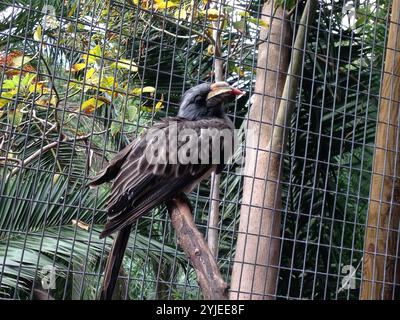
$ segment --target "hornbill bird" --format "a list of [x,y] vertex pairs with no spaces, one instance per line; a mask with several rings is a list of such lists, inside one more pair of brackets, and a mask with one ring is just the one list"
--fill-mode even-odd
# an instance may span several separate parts
[[[230,131],[233,139],[234,125],[224,112],[223,102],[243,94],[239,89],[232,87],[227,82],[216,82],[212,84],[204,83],[193,87],[185,92],[181,100],[177,117],[168,117],[155,124],[144,134],[132,142],[117,154],[104,169],[103,169],[88,183],[91,188],[114,179],[112,190],[107,203],[107,222],[99,238],[103,238],[117,231],[105,268],[104,281],[100,299],[105,300],[111,299],[129,237],[132,225],[139,217],[155,207],[169,200],[183,192],[188,193],[202,180],[208,177],[212,171],[219,173],[225,165],[222,161],[210,161],[214,153],[223,154],[223,143],[209,143],[210,136],[203,133],[207,130]],[[197,140],[196,145],[200,148],[207,145],[206,150],[200,150],[193,161],[182,161],[179,156],[179,149],[184,146],[187,141],[181,141],[172,135],[174,130],[176,135],[182,132],[190,132]],[[154,161],[153,155],[160,156],[164,155],[163,161]],[[148,132],[156,133],[149,137]],[[163,142],[161,137],[166,137]],[[208,155],[203,157],[204,152]]]

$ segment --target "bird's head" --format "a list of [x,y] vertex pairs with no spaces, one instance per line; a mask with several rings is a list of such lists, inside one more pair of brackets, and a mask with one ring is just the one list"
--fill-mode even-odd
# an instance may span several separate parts
[[232,99],[239,95],[243,95],[244,93],[238,89],[231,86],[225,82],[216,82],[212,84],[204,83],[193,87],[185,92],[182,98],[180,105],[178,116],[190,120],[196,120],[204,118],[217,117],[221,118],[224,116],[223,103]]

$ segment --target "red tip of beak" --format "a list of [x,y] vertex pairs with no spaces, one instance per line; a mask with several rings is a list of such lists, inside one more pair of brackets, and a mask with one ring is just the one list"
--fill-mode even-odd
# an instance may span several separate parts
[[246,93],[236,88],[232,88],[231,94],[232,92],[232,94],[237,96],[241,95],[243,95]]

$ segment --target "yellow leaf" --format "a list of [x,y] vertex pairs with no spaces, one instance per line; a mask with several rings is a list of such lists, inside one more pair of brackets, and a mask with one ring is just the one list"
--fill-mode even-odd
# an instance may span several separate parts
[[85,112],[86,113],[91,113],[97,108],[101,107],[104,103],[103,101],[96,100],[95,98],[91,98],[82,103],[80,110]]
[[34,74],[27,74],[23,76],[21,80],[20,85],[21,87],[26,88],[30,85],[31,85],[31,84],[36,77],[36,75]]
[[202,13],[208,20],[215,21],[217,20],[224,15],[220,14],[219,10],[211,8],[211,9],[206,10],[202,10]]
[[152,113],[153,109],[151,108],[153,107],[143,106],[142,105],[141,110],[143,110],[149,113]]
[[100,45],[96,45],[93,49],[89,51],[90,54],[98,57],[101,57],[102,53]]
[[78,64],[74,64],[71,68],[72,73],[73,72],[77,72],[85,68],[86,68],[86,63],[76,63]]
[[77,3],[73,3],[69,12],[68,13],[68,17],[69,17],[73,16],[75,12],[77,7]]
[[88,70],[87,71],[85,77],[85,79],[86,81],[92,78],[96,70],[94,69],[96,68],[92,68]]
[[157,103],[155,107],[155,110],[158,111],[163,108],[164,97],[162,94],[161,98]]
[[92,64],[96,62],[96,59],[101,57],[102,53],[100,45],[96,45],[93,49],[89,50],[89,54],[83,54],[81,57],[82,60],[84,60],[84,63],[80,63],[76,65],[85,65],[86,67],[86,63],[88,64]]
[[245,17],[250,17],[250,13],[246,11],[240,11],[239,14],[240,16]]
[[147,87],[143,87],[142,92],[145,93],[153,93],[157,90],[153,87],[151,86],[145,86]]
[[46,81],[41,81],[34,84],[31,84],[29,87],[29,92],[32,93],[42,93],[40,94],[48,93],[49,91],[49,89],[45,87],[45,85]]
[[207,48],[207,54],[210,56],[214,55],[215,49],[214,45],[209,45]]
[[11,102],[11,100],[15,95],[17,91],[16,90],[12,90],[7,92],[2,92],[0,95],[0,108],[2,108],[10,102]]
[[34,33],[33,37],[35,41],[39,41],[39,43],[42,39],[42,28],[40,24],[39,24],[36,29]]
[[[160,99],[156,104],[154,110],[154,111],[158,111],[162,109],[163,108],[164,96],[162,95]],[[153,112],[153,108],[149,106],[143,105],[141,106],[141,110],[151,113]]]
[[26,64],[32,60],[33,58],[28,56],[20,55],[21,56],[14,57],[12,61],[13,61],[13,66],[14,68],[18,68]]
[[129,70],[133,72],[137,72],[138,70],[138,68],[134,62],[127,59],[121,59],[117,61],[119,62],[115,62],[111,64],[111,68],[117,68],[121,69],[121,68]]
[[150,86],[145,86],[147,87],[143,87],[143,89],[139,88],[136,88],[132,90],[133,94],[140,95],[138,94],[145,93],[151,93],[151,94],[155,92],[156,90],[155,88]]
[[182,10],[178,10],[174,13],[174,17],[177,19],[184,20],[186,20],[187,16],[187,14],[186,10],[180,9]]
[[58,100],[56,95],[54,94],[50,100],[50,105],[55,106],[58,104]]
[[116,79],[112,76],[107,76],[109,77],[104,77],[101,79],[101,83],[100,86],[104,88],[114,88],[118,86]]
[[53,184],[55,184],[58,180],[60,176],[60,174],[56,173],[55,175],[54,173],[53,180]]
[[35,100],[35,105],[42,107],[46,107],[47,108],[49,106],[50,102],[48,99],[42,98],[44,99],[40,99],[36,101]]
[[139,95],[141,93],[141,89],[140,88],[136,88],[132,90],[132,93],[136,95]]
[[153,7],[156,9],[164,9],[169,8],[176,7],[180,4],[175,2],[174,2],[170,0],[155,0],[154,3]]
[[78,220],[73,219],[75,220],[72,220],[72,224],[75,225],[76,225],[80,228],[87,231],[89,230],[89,224],[88,224],[82,221]]
[[83,54],[82,56],[82,60],[84,60],[86,64],[86,60],[87,62],[87,63],[91,64],[96,62],[96,58],[92,55]]
[[269,24],[265,21],[263,20],[259,20],[259,25],[266,28],[269,28]]

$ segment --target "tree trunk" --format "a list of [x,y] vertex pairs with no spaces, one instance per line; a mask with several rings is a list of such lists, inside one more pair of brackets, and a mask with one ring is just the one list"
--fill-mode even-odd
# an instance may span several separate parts
[[398,257],[397,247],[399,242],[400,196],[399,174],[400,169],[399,146],[399,142],[400,75],[400,1],[393,1],[391,19],[387,44],[383,80],[381,86],[381,96],[375,145],[373,170],[371,191],[363,258],[363,274],[361,288],[361,299],[393,299],[395,286],[399,283],[399,276],[395,277],[396,272],[395,268]]
[[232,274],[230,299],[274,299],[276,289],[280,244],[281,200],[279,182],[280,170],[280,155],[269,151],[273,134],[273,124],[280,105],[280,99],[284,87],[289,61],[291,34],[289,24],[284,18],[284,11],[280,8],[276,9],[275,15],[274,0],[264,4],[260,19],[268,23],[270,27],[261,29],[257,68],[256,84],[254,95],[254,102],[250,109],[247,121],[246,148],[246,158],[244,172],[244,185],[239,228],[235,259]]

